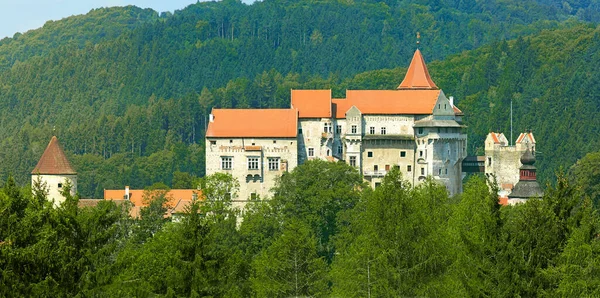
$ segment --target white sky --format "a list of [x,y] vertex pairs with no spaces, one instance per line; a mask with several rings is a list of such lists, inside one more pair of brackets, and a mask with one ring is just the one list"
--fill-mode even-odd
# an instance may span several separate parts
[[[171,11],[184,8],[190,4],[196,3],[196,0],[0,0],[0,39],[7,37],[11,37],[17,32],[23,33],[29,30],[42,27],[45,22],[49,20],[58,20],[73,15],[84,14],[95,8],[117,6],[134,5],[143,8],[151,8],[158,12]],[[255,0],[243,0],[242,2],[249,4]]]

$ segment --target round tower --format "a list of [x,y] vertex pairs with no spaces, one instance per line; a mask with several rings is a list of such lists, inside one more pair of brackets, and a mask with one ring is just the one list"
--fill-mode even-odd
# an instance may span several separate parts
[[47,192],[47,199],[53,202],[54,207],[58,207],[61,203],[65,201],[65,197],[61,194],[67,184],[71,185],[70,193],[74,196],[77,191],[77,174],[66,157],[66,156],[56,136],[53,136],[36,166],[31,173],[32,175],[32,188],[38,180]]

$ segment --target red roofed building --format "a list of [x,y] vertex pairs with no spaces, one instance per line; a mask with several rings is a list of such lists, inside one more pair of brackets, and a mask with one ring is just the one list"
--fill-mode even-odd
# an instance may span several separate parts
[[70,191],[71,195],[75,195],[77,191],[77,173],[72,167],[65,154],[56,136],[53,136],[37,164],[31,173],[32,175],[32,188],[38,181],[44,187],[46,188],[47,198],[53,202],[55,207],[59,206],[63,202],[65,201],[65,197],[61,193],[66,185],[70,183],[71,189]]
[[172,218],[173,221],[178,221],[182,215],[186,210],[187,206],[191,204],[194,199],[202,199],[201,192],[200,190],[192,189],[182,189],[160,190],[150,190],[130,189],[126,185],[125,189],[115,190],[104,190],[104,200],[111,200],[116,202],[114,203],[123,203],[127,202],[131,203],[130,216],[133,218],[139,218],[141,209],[148,206],[151,200],[159,196],[164,196],[166,200],[166,206],[167,210],[164,217]]
[[312,159],[342,160],[357,168],[372,186],[377,186],[388,171],[395,166],[399,166],[405,178],[417,184],[428,176],[432,176],[447,187],[450,194],[462,192],[462,161],[466,155],[467,137],[461,123],[462,112],[455,105],[452,97],[448,98],[436,85],[430,76],[421,52],[417,49],[404,78],[396,90],[347,90],[345,98],[333,99],[330,90],[291,90],[291,108],[286,110],[214,109],[207,131],[206,173],[224,172],[233,174],[240,181],[239,200],[244,201],[255,195],[268,196],[275,179],[281,172],[293,169],[296,165]]

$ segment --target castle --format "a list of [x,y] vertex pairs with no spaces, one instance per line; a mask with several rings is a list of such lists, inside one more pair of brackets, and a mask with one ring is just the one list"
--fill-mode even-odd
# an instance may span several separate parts
[[518,136],[514,145],[510,145],[506,136],[502,133],[490,132],[487,136],[485,142],[485,174],[489,177],[493,176],[499,187],[498,194],[501,203],[512,205],[523,201],[532,197],[541,197],[543,192],[536,180],[536,169],[533,165],[535,162],[535,152],[536,141],[531,131],[522,133]]
[[399,167],[404,177],[416,185],[431,176],[446,187],[450,195],[461,193],[463,176],[461,164],[466,155],[467,137],[461,120],[463,114],[454,104],[452,97],[447,97],[436,85],[431,78],[421,52],[416,50],[406,74],[396,90],[346,90],[346,98],[332,98],[331,90],[291,90],[291,107],[287,109],[212,109],[206,135],[206,175],[218,172],[229,173],[240,181],[239,195],[232,199],[240,204],[257,196],[268,197],[277,177],[308,160],[319,159],[334,161],[343,161],[356,168],[373,187],[377,187],[391,167]]

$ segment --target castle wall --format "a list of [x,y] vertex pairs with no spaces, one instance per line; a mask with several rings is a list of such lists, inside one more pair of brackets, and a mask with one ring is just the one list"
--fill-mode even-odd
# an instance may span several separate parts
[[298,125],[298,126],[302,133],[298,134],[298,138],[303,140],[299,144],[298,153],[300,153],[298,157],[300,164],[307,160],[316,158],[325,159],[329,156],[333,156],[333,140],[335,129],[333,121],[328,118],[316,118],[312,119],[300,119]]
[[[233,198],[234,207],[242,209],[247,201],[256,195],[266,198],[271,196],[270,190],[275,186],[275,179],[285,172],[293,170],[298,165],[298,140],[293,138],[209,138],[206,141],[206,174],[208,175],[219,172],[228,173],[238,180],[240,185],[238,196]],[[224,159],[230,159],[230,164]],[[257,160],[256,165],[253,160]]]
[[521,166],[520,159],[525,149],[519,150],[521,147],[493,145],[490,147],[486,142],[485,159],[485,172],[487,176],[495,175],[499,187],[503,190],[513,189],[512,188],[519,180],[519,167]]
[[63,191],[63,187],[68,183],[72,184],[70,193],[73,197],[77,192],[77,175],[32,175],[32,187],[34,186],[37,179],[40,179],[42,183],[46,188],[47,194],[47,199],[53,202],[54,207],[58,207],[67,199],[60,193]]

